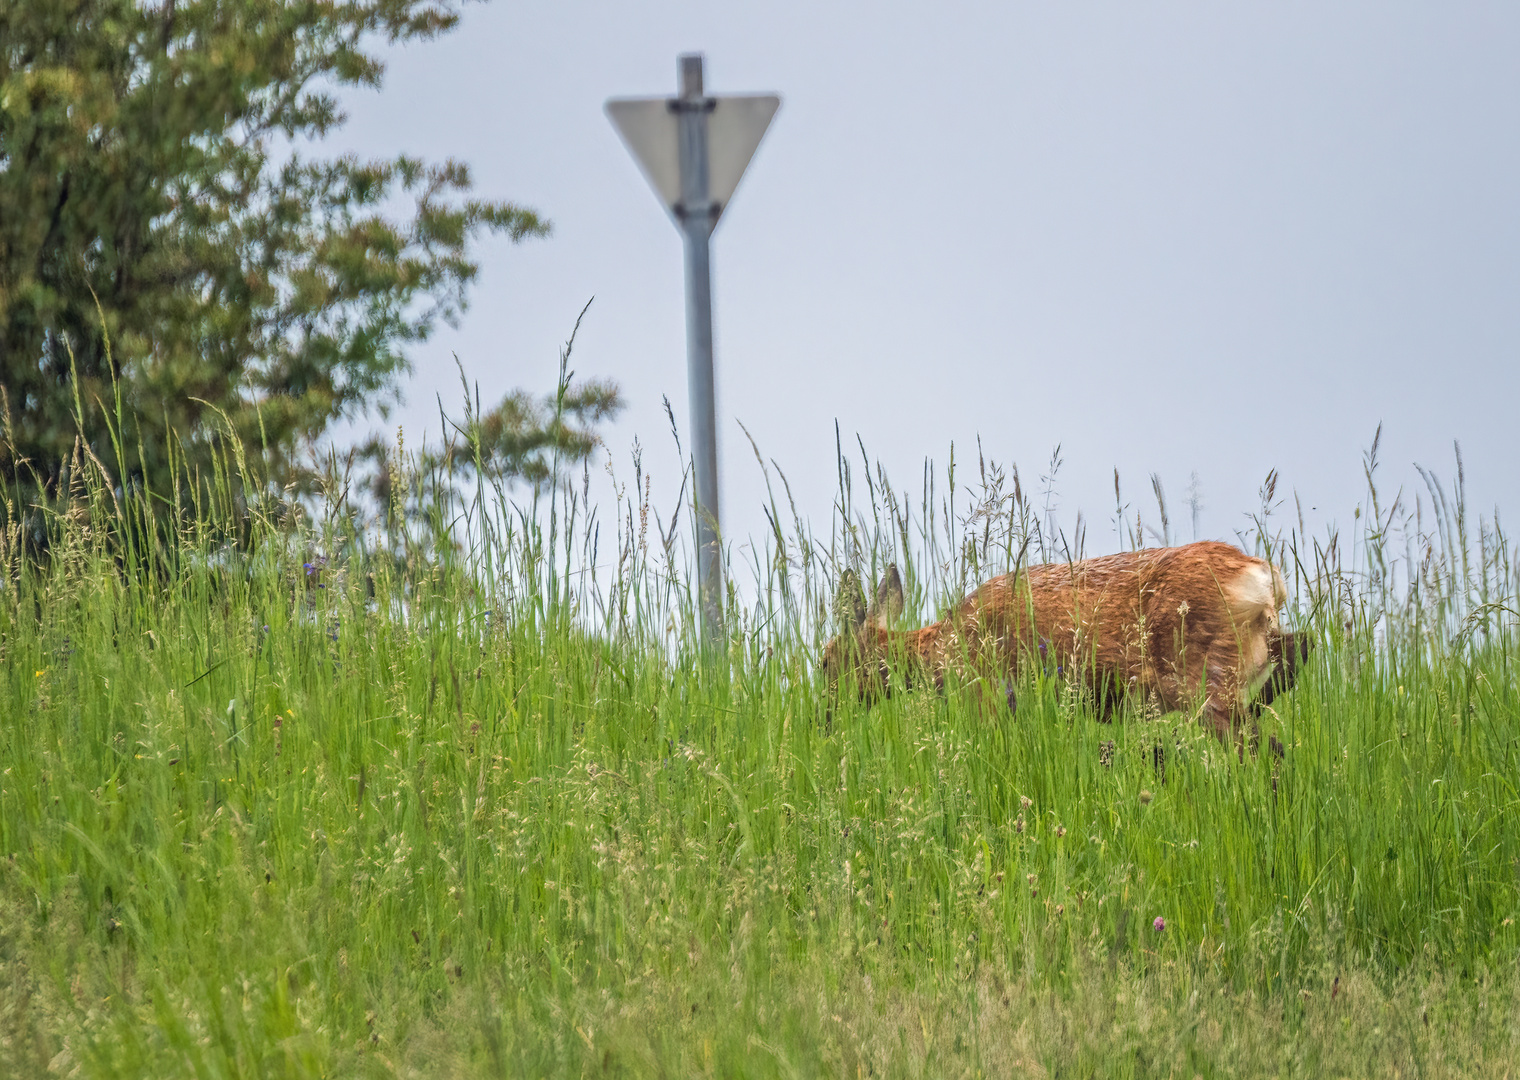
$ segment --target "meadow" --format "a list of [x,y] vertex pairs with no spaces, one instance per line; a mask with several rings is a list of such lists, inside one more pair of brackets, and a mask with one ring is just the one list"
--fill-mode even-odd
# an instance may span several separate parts
[[306,504],[264,502],[241,454],[213,478],[186,478],[185,512],[164,525],[100,463],[77,459],[71,493],[45,508],[50,558],[38,567],[12,529],[0,557],[0,1076],[124,1076],[1514,1076],[1520,1056],[1520,698],[1515,555],[1497,522],[1468,511],[1459,479],[1383,505],[1373,448],[1355,535],[1310,537],[1270,477],[1244,546],[1274,558],[1294,590],[1286,620],[1318,643],[1300,683],[1262,718],[1288,752],[1238,758],[1182,714],[1153,716],[1138,702],[1109,725],[1059,676],[1029,674],[1015,714],[988,715],[961,695],[901,691],[867,710],[846,693],[831,703],[816,669],[838,571],[903,566],[918,621],[1006,566],[1176,539],[1161,497],[1143,513],[1118,496],[1106,542],[1055,524],[1017,477],[980,461],[929,470],[913,504],[863,454],[841,448],[839,497],[827,532],[813,533],[776,474],[770,537],[732,553],[731,621],[720,645],[706,645],[695,624],[689,510],[650,507],[639,461],[605,514],[589,504],[584,477],[534,496],[411,470],[398,448],[389,508],[360,510],[337,474]]

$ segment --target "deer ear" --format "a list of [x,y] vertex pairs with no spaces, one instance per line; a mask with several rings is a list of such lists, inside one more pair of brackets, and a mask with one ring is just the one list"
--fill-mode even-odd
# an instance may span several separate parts
[[866,599],[858,578],[853,570],[846,568],[840,574],[834,602],[834,615],[841,632],[853,634],[861,628],[867,617],[867,606]]
[[901,616],[905,605],[902,581],[896,566],[894,564],[889,566],[877,588],[869,616],[873,624],[881,629],[886,629]]

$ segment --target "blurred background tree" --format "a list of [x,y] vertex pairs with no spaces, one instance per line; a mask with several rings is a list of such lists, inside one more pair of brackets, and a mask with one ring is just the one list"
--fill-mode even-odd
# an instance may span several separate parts
[[[173,489],[171,467],[185,479],[203,473],[230,434],[261,455],[271,486],[301,480],[301,450],[338,420],[387,411],[409,366],[407,349],[460,316],[477,269],[470,244],[485,231],[519,240],[547,235],[549,224],[528,208],[469,197],[471,178],[463,163],[309,157],[303,152],[343,123],[337,91],[381,84],[381,47],[441,35],[458,23],[458,0],[13,0],[0,6],[0,478],[21,515],[34,499],[61,495],[81,437],[122,488],[147,492],[155,503]],[[585,425],[620,407],[615,387],[595,383],[575,395],[553,431],[518,392],[475,422],[493,425],[503,446],[555,444],[567,464],[589,455],[595,436]],[[543,459],[502,454],[499,466]]]

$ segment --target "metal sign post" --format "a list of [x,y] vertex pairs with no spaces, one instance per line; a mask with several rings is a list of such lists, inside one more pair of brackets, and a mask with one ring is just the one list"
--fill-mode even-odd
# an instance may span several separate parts
[[689,403],[698,532],[698,566],[703,627],[709,638],[721,638],[723,589],[713,354],[710,254],[710,237],[781,101],[777,95],[706,96],[704,89],[703,58],[699,53],[679,57],[679,97],[615,99],[606,102],[606,112],[680,230],[684,240]]

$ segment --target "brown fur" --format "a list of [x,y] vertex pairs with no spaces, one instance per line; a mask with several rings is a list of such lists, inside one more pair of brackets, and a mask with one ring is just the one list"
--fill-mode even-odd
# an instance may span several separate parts
[[1287,598],[1281,575],[1267,563],[1224,543],[1204,542],[1179,547],[1124,553],[1076,562],[1039,565],[987,581],[938,622],[917,631],[897,632],[887,627],[901,610],[901,586],[895,567],[889,569],[868,612],[853,578],[843,579],[837,608],[845,631],[826,645],[822,664],[832,689],[847,669],[855,672],[864,699],[886,692],[892,667],[898,664],[909,685],[927,681],[943,688],[947,672],[979,689],[990,684],[1006,692],[1013,706],[1012,681],[1030,663],[1083,685],[1107,716],[1126,693],[1135,693],[1169,711],[1200,706],[1200,718],[1225,742],[1243,735],[1256,708],[1291,686],[1310,645],[1306,636],[1281,634],[1276,611]]

